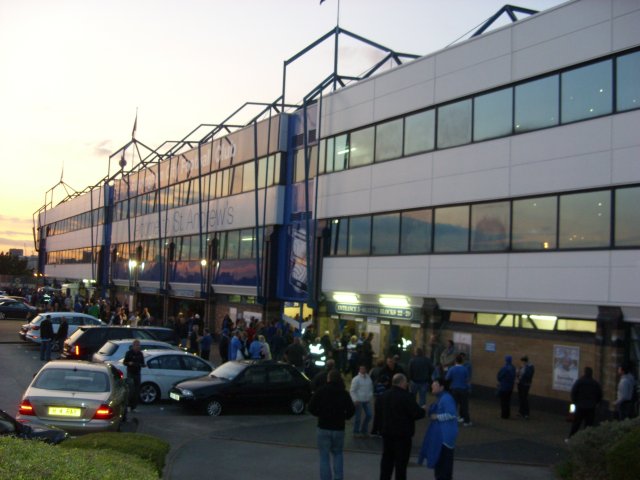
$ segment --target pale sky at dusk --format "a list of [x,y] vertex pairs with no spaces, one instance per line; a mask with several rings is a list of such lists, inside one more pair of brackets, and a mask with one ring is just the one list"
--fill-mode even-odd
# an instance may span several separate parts
[[[33,252],[32,215],[44,204],[45,192],[59,182],[64,164],[64,181],[78,191],[106,176],[109,155],[130,140],[134,118],[138,107],[137,139],[154,148],[166,140],[179,140],[200,123],[219,123],[246,101],[271,102],[281,94],[283,62],[335,27],[338,0],[277,0],[0,0],[0,164],[3,172],[0,193],[0,251],[24,247],[26,255]],[[340,27],[399,52],[425,55],[443,48],[482,23],[507,2],[540,11],[561,4],[559,0],[340,0]],[[288,101],[298,103],[303,94],[331,73],[333,45],[329,42],[287,70]],[[367,46],[344,40],[340,56],[342,74],[360,74],[383,56]]]

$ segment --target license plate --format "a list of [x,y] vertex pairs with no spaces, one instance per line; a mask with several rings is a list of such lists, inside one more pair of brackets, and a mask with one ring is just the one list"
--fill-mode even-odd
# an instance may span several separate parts
[[81,408],[54,407],[48,407],[48,414],[52,416],[78,417],[82,416],[81,415]]
[[178,401],[180,401],[181,398],[180,395],[172,392],[171,391],[169,395],[171,399]]

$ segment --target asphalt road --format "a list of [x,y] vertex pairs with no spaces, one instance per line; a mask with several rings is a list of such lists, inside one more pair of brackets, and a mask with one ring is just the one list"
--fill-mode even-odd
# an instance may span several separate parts
[[[164,479],[213,478],[220,480],[243,478],[278,479],[318,478],[318,456],[315,437],[315,419],[308,414],[297,416],[279,411],[235,412],[213,418],[189,412],[169,401],[147,406],[139,406],[137,412],[123,430],[150,434],[165,439],[171,446],[164,473]],[[456,480],[473,480],[488,478],[495,480],[550,480],[555,478],[550,465],[561,459],[565,449],[562,442],[567,426],[558,416],[539,413],[528,422],[516,421],[500,422],[497,418],[497,405],[478,399],[471,404],[474,427],[461,430],[456,450],[455,475]],[[17,332],[22,321],[0,321],[0,363],[4,371],[0,378],[0,407],[12,414],[16,414],[22,394],[42,364],[37,347],[20,341]],[[348,423],[345,438],[345,479],[377,479],[382,441],[378,438],[353,439]],[[426,421],[419,421],[414,441],[414,454],[408,476],[409,480],[432,478],[433,472],[415,465],[417,451],[426,427]]]

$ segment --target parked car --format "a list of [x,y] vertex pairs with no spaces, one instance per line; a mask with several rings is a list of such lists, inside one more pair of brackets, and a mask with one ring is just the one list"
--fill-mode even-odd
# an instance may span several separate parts
[[[99,351],[93,354],[92,359],[93,362],[107,362],[114,363],[124,358],[126,352],[130,349],[134,339],[124,339],[122,340],[109,340],[101,347]],[[170,344],[163,341],[155,340],[141,340],[141,350],[162,350],[183,351],[178,347]]]
[[225,408],[231,406],[280,406],[288,408],[294,414],[302,414],[311,395],[310,381],[307,377],[289,364],[272,361],[255,361],[246,360],[226,362],[208,375],[178,383],[170,391],[170,398],[187,407],[194,407],[211,416],[219,416]]
[[90,360],[95,352],[97,352],[108,340],[123,339],[132,339],[149,340],[156,339],[151,332],[145,327],[111,326],[80,326],[64,343],[63,351],[60,356],[65,359]]
[[[213,371],[213,366],[208,362],[193,354],[182,351],[174,351],[166,350],[148,350],[143,352],[146,366],[141,369],[140,403],[150,404],[160,399],[168,399],[171,388],[178,382],[192,378],[200,377]],[[122,373],[127,374],[123,359],[114,364]]]
[[128,392],[121,372],[110,364],[100,364],[82,361],[65,361],[60,360],[49,362],[43,366],[24,393],[17,418],[20,421],[27,421],[36,418],[43,422],[60,428],[72,434],[86,433],[98,431],[117,431],[126,415]]
[[175,346],[179,346],[180,342],[180,338],[174,329],[163,327],[147,326],[149,327],[144,327],[147,331],[151,332],[156,339],[170,344]]
[[[40,325],[45,316],[49,316],[51,320],[54,334],[58,332],[62,317],[66,318],[68,325],[68,333],[67,337],[71,336],[80,326],[87,325],[95,326],[98,325],[105,325],[102,321],[89,314],[70,312],[51,312],[37,315],[33,320],[27,324],[22,325],[19,333],[22,339],[26,341],[31,341],[38,344],[41,342],[40,333]],[[52,348],[55,352],[58,347],[57,342],[53,343]]]
[[37,315],[38,309],[22,301],[9,298],[0,299],[0,319],[23,319],[28,320]]
[[0,410],[0,436],[9,436],[17,438],[44,441],[45,443],[58,444],[67,438],[68,434],[63,430],[59,428],[37,422],[19,422],[5,411]]

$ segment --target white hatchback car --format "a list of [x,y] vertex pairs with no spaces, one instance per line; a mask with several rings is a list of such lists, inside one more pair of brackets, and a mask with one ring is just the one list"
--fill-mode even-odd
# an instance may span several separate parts
[[[71,336],[80,326],[87,325],[100,326],[105,325],[105,323],[91,315],[73,312],[49,312],[38,315],[27,324],[21,326],[20,336],[26,341],[31,341],[35,343],[41,343],[40,332],[40,325],[46,315],[50,316],[52,324],[54,335],[57,335],[60,325],[62,317],[66,318],[68,325],[68,332],[67,337]],[[52,345],[52,350],[57,351],[58,345],[55,341]]]
[[[134,339],[123,339],[121,340],[109,340],[102,346],[98,352],[93,354],[92,361],[95,362],[107,362],[114,363],[124,358],[125,354],[132,346]],[[141,346],[141,350],[171,350],[180,352],[182,351],[179,347],[157,340],[140,339]]]
[[[145,350],[143,354],[146,366],[141,369],[141,384],[139,397],[142,404],[151,404],[160,399],[168,399],[170,389],[178,382],[189,379],[204,376],[210,373],[214,368],[211,363],[193,354],[184,351],[164,350]],[[126,368],[122,360],[112,364],[126,376]]]

